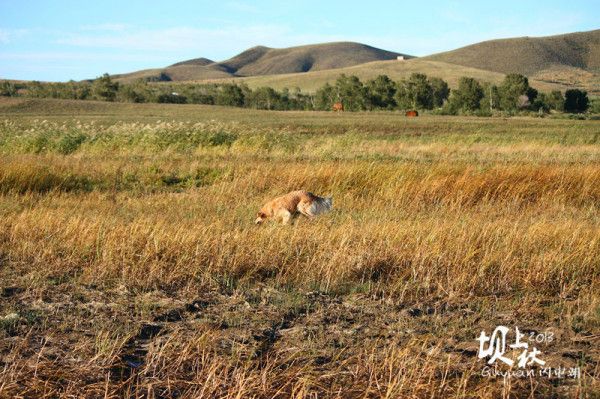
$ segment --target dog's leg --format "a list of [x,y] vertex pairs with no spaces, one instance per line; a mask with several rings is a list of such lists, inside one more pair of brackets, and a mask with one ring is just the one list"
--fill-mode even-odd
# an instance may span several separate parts
[[286,225],[287,224],[291,221],[292,215],[288,210],[282,210],[279,215],[281,218],[282,224]]
[[313,214],[311,211],[311,204],[306,202],[303,202],[299,204],[297,208],[298,212],[304,215],[310,219],[312,219],[314,215]]
[[311,222],[315,220],[315,218],[313,214],[309,212],[309,207],[307,207],[305,208],[299,209],[299,214],[304,215],[309,222]]

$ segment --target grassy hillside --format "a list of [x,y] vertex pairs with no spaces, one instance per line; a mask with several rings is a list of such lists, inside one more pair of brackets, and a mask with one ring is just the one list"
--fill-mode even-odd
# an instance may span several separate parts
[[[447,81],[452,88],[457,87],[460,77],[467,76],[483,81],[499,83],[503,80],[505,75],[501,73],[419,58],[415,58],[404,61],[382,61],[367,63],[350,67],[302,73],[276,75],[258,76],[239,78],[230,78],[211,80],[215,82],[245,82],[251,87],[269,86],[278,89],[299,87],[306,92],[313,92],[326,83],[332,83],[340,74],[355,75],[363,80],[372,79],[379,75],[384,74],[395,80],[399,80],[407,77],[412,73],[417,72],[441,78]],[[566,84],[531,80],[532,86],[543,91],[549,91],[555,89],[564,89],[570,86]]]
[[[505,73],[518,73],[549,81],[565,81],[572,85],[577,83],[581,86],[588,86],[592,90],[600,90],[597,85],[600,74],[600,30],[544,37],[526,37],[494,40],[478,43],[454,50],[425,57],[426,60],[440,61],[470,67]],[[573,79],[574,75],[587,75],[584,80],[578,79]],[[549,74],[555,78],[547,78]]]
[[124,74],[114,75],[115,80],[120,82],[129,83],[139,79],[177,81],[201,80],[212,79],[227,78],[233,76],[226,69],[217,64],[213,64],[203,65],[191,63],[189,60],[184,62],[175,64],[164,69],[150,69]]
[[595,95],[600,95],[600,30],[546,37],[528,37],[494,40],[478,43],[458,49],[417,59],[407,56],[408,60],[403,62],[394,61],[399,54],[358,43],[346,42],[329,43],[277,49],[261,46],[253,47],[223,62],[215,62],[205,58],[201,58],[180,62],[163,69],[151,69],[116,76],[118,81],[132,81],[139,78],[156,79],[160,77],[175,81],[206,81],[222,79],[243,78],[251,87],[270,86],[275,88],[298,87],[306,91],[314,91],[326,82],[332,82],[340,73],[353,74],[367,80],[383,73],[397,80],[415,72],[420,72],[446,79],[454,88],[460,76],[470,76],[483,81],[500,82],[504,74],[513,72],[527,75],[532,81],[532,85],[540,90],[582,88]]
[[241,76],[272,75],[276,74],[315,71],[347,67],[374,61],[389,60],[396,59],[399,53],[387,51],[358,43],[346,42],[339,42],[295,47],[280,49],[269,49],[261,46],[243,53],[231,60],[220,63],[223,65],[232,67],[236,75]]
[[245,67],[250,67],[250,65],[258,61],[273,49],[269,48],[265,46],[255,46],[221,63],[232,75],[240,70]]
[[600,96],[600,73],[598,70],[592,71],[574,67],[566,66],[554,66],[530,75],[530,79],[533,79],[545,83],[559,84],[568,87],[575,87],[584,89],[593,95]]
[[140,71],[116,76],[117,80],[130,81],[139,78],[157,77],[162,73],[174,81],[203,80],[225,77],[267,75],[304,72],[346,67],[376,61],[396,59],[401,54],[380,49],[359,43],[347,42],[336,42],[277,49],[260,46],[254,47],[245,51],[226,61],[214,63],[207,59],[203,58],[180,62],[166,68]]
[[209,65],[215,63],[215,61],[206,58],[200,57],[202,58],[197,58],[180,62],[174,64],[169,67],[174,67],[184,65],[189,65],[204,66]]
[[[405,117],[399,113],[272,112],[192,105],[122,104],[85,101],[0,99],[0,398],[351,398],[593,398],[600,388],[598,333],[600,326],[600,152],[597,122],[540,118]],[[482,376],[487,359],[478,359],[478,335],[501,325],[511,328],[507,343],[512,345],[516,326],[549,368],[580,368],[580,378],[537,376],[507,379]],[[252,224],[257,210],[267,200],[298,187],[334,197],[334,211],[313,220],[299,219],[289,226]],[[530,340],[531,333],[553,336],[544,342]],[[507,349],[505,356],[515,360],[522,350]],[[510,369],[497,361],[499,373]]]

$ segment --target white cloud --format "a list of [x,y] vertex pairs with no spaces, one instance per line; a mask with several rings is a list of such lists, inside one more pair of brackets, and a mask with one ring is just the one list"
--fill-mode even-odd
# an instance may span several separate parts
[[160,60],[164,61],[164,58],[155,56],[156,57],[149,58],[147,54],[111,54],[85,53],[53,52],[4,52],[0,54],[0,60],[7,61],[33,61],[46,62],[69,61],[113,61],[142,62],[150,60],[153,61]]
[[175,27],[151,30],[135,30],[129,29],[118,34],[114,33],[96,34],[72,34],[57,40],[58,44],[92,48],[105,48],[129,50],[149,50],[173,52],[190,49],[204,49],[227,48],[241,42],[247,43],[251,42],[255,44],[262,43],[269,43],[274,38],[288,34],[286,27],[275,25],[256,25],[256,26],[209,29],[185,27]]
[[121,73],[150,68],[154,65],[158,67],[166,65],[172,62],[171,58],[158,54],[113,52],[107,54],[91,52],[67,52],[55,51],[25,52],[0,52],[0,78],[7,78],[64,81],[70,79],[86,79],[98,76],[105,72],[114,73]]
[[0,29],[0,44],[5,44],[9,43],[9,33],[5,30]]
[[104,24],[88,25],[84,25],[80,27],[80,30],[85,31],[95,31],[116,32],[122,32],[126,30],[129,26],[125,24],[115,23],[102,23]]
[[[375,35],[351,35],[308,33],[297,33],[289,26],[282,24],[258,24],[246,26],[225,25],[219,28],[202,28],[186,26],[175,26],[152,29],[144,29],[130,25],[115,23],[108,23],[82,26],[71,32],[53,32],[51,41],[62,46],[62,50],[70,52],[73,48],[86,49],[89,53],[103,49],[121,53],[146,53],[149,59],[163,59],[170,63],[183,59],[202,56],[217,60],[226,59],[252,46],[261,45],[272,47],[284,47],[334,41],[356,41],[388,50],[420,56],[453,49],[485,40],[526,35],[534,36],[555,34],[570,31],[580,20],[580,16],[576,14],[562,16],[558,19],[551,11],[538,16],[525,26],[507,16],[490,16],[487,22],[488,29],[484,31],[471,27],[466,23],[462,23],[462,29],[450,29],[434,36],[417,32],[392,31]],[[7,43],[15,36],[15,32],[0,29],[0,43]],[[446,10],[439,11],[447,19],[462,19],[460,15],[450,13]],[[247,5],[236,1],[229,1],[228,7],[242,9]]]
[[181,58],[202,56],[218,60],[226,59],[252,46],[261,45],[272,47],[285,47],[331,41],[353,40],[339,35],[295,34],[288,26],[273,24],[268,25],[232,26],[214,29],[186,27],[170,27],[159,29],[148,29],[138,30],[128,27],[123,32],[82,32],[71,34],[63,34],[60,38],[55,40],[55,44],[84,48],[93,51],[97,49],[109,49],[115,51],[151,52],[171,57],[173,63]]
[[28,33],[28,30],[24,29],[6,29],[0,28],[0,44],[6,44],[10,43],[16,38],[22,37],[23,36]]
[[106,24],[82,27],[79,32],[61,35],[54,42],[63,45],[91,49],[109,49],[117,51],[151,52],[169,58],[174,62],[181,58],[202,56],[217,60],[226,59],[252,46],[261,45],[272,47],[282,47],[336,41],[356,41],[393,51],[420,56],[453,49],[481,41],[499,38],[527,35],[533,36],[554,34],[568,31],[578,20],[577,16],[565,16],[559,27],[548,21],[557,20],[546,15],[528,26],[522,26],[516,21],[500,17],[490,18],[489,29],[485,31],[471,29],[467,26],[460,30],[451,30],[434,36],[405,32],[401,33],[393,32],[376,35],[350,35],[306,33],[298,34],[286,25],[270,24],[243,26],[229,26],[221,28],[169,27],[158,29],[138,29],[134,27],[120,24]]

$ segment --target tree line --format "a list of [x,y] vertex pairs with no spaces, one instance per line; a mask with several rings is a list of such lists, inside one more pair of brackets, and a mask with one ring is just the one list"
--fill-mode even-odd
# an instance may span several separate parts
[[527,77],[519,74],[510,74],[498,85],[479,81],[469,77],[460,78],[457,88],[451,90],[445,80],[420,73],[414,73],[407,78],[395,82],[384,74],[363,83],[357,76],[340,75],[333,84],[327,83],[312,94],[304,93],[298,88],[278,91],[270,87],[252,89],[245,84],[226,83],[204,84],[167,83],[153,84],[141,79],[131,83],[116,82],[107,73],[93,81],[57,83],[28,82],[22,83],[0,82],[0,96],[22,95],[27,97],[132,102],[180,103],[207,104],[271,110],[331,110],[334,103],[341,103],[346,111],[393,110],[432,110],[437,113],[453,115],[465,114],[486,116],[498,111],[502,112],[533,111],[543,113],[554,111],[574,113],[585,112],[591,106],[586,92],[578,89],[569,89],[564,94],[558,90],[547,93],[539,92],[530,86]]

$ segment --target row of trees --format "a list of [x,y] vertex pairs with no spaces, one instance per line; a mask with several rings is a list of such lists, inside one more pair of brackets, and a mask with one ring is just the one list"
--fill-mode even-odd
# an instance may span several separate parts
[[132,83],[122,83],[114,81],[109,75],[105,74],[91,82],[79,82],[53,83],[31,82],[15,84],[7,81],[0,83],[0,95],[9,96],[23,95],[27,97],[111,101],[142,103],[146,102],[183,104],[187,103],[217,105],[277,110],[313,109],[313,96],[302,93],[299,89],[291,90],[285,89],[279,92],[269,87],[261,87],[253,90],[244,84],[170,84],[165,83],[153,84],[143,80],[139,80]]
[[560,91],[541,93],[530,86],[527,77],[517,74],[508,74],[500,85],[480,82],[468,77],[461,78],[456,89],[451,90],[444,80],[414,72],[410,77],[395,82],[384,74],[363,83],[358,77],[342,75],[332,84],[327,83],[311,95],[302,93],[300,89],[277,91],[269,87],[260,87],[253,90],[244,84],[179,84],[171,83],[151,84],[142,80],[126,84],[116,82],[107,74],[91,82],[44,83],[34,82],[19,85],[9,82],[0,82],[0,95],[12,96],[21,93],[31,97],[74,99],[92,99],[108,101],[208,104],[274,110],[331,110],[334,103],[341,102],[347,111],[408,109],[433,110],[447,114],[489,114],[495,111],[512,112],[522,110],[545,112],[552,110],[571,112],[585,112],[590,105],[586,92],[576,89],[567,90],[564,96]]
[[439,78],[428,78],[425,74],[413,73],[409,78],[396,82],[383,75],[364,84],[355,76],[341,75],[333,85],[327,84],[317,91],[315,104],[317,109],[330,109],[332,102],[342,102],[345,109],[353,111],[379,109],[407,109],[430,110],[437,109],[446,114],[487,114],[497,111],[513,112],[520,110],[529,110],[547,113],[551,110],[571,112],[585,112],[589,106],[589,100],[586,92],[576,89],[567,90],[564,97],[560,91],[553,91],[547,94],[539,92],[530,86],[527,77],[517,74],[508,74],[500,85],[481,83],[475,79],[467,77],[460,78],[457,89],[450,90],[447,83]]
[[446,82],[438,78],[429,78],[423,74],[415,73],[408,78],[397,83],[384,74],[363,84],[358,77],[342,75],[337,79],[334,85],[326,84],[315,93],[315,108],[323,110],[330,109],[333,103],[340,102],[344,105],[344,109],[352,111],[380,109],[432,109],[441,107],[448,98],[450,90]]

